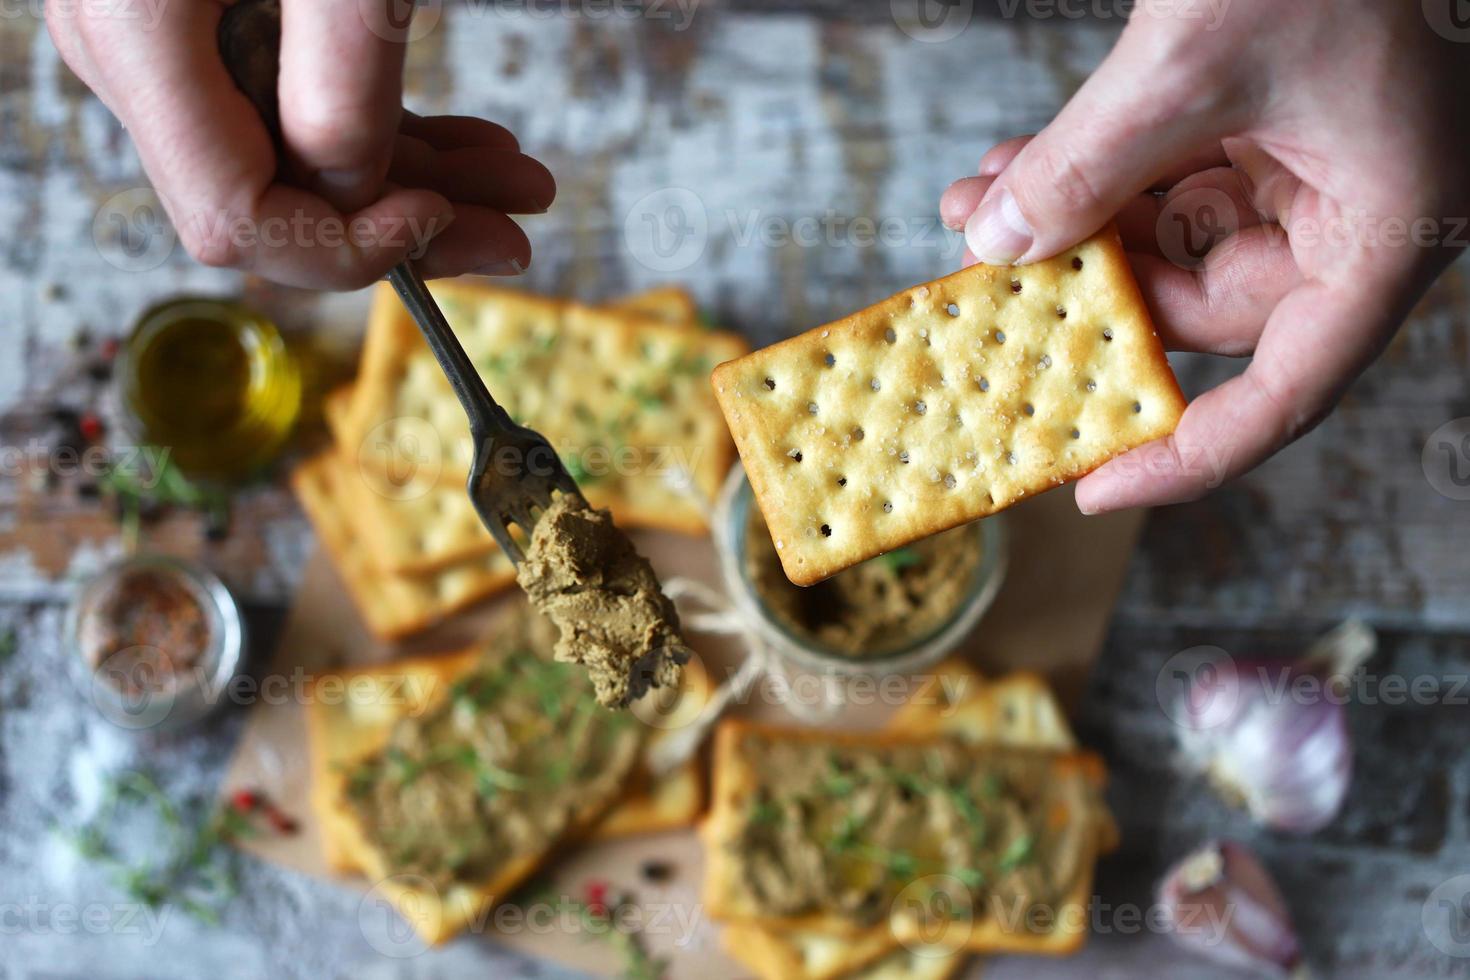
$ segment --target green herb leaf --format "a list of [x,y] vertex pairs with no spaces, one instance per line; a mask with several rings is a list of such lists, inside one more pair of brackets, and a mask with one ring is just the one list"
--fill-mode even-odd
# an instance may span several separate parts
[[757,801],[751,809],[750,822],[758,824],[772,824],[778,822],[781,817],[781,809],[773,801]]
[[1034,841],[1031,835],[1027,834],[1017,838],[1009,844],[998,860],[999,867],[1003,870],[1009,870],[1027,861],[1032,855]]
[[985,877],[983,873],[975,869],[969,868],[954,869],[954,876],[963,884],[968,888],[975,890],[983,887],[985,881]]
[[892,572],[897,573],[907,568],[920,564],[922,560],[921,556],[911,547],[902,547],[881,555],[875,559]]

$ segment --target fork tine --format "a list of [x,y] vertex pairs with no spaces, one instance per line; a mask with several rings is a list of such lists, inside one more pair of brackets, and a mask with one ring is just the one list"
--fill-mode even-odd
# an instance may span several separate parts
[[519,525],[529,537],[533,530],[535,523],[526,504],[522,499],[517,498],[504,505],[504,514],[508,522]]
[[524,553],[510,532],[508,527],[499,520],[487,522],[493,538],[514,564],[519,565],[524,559]]

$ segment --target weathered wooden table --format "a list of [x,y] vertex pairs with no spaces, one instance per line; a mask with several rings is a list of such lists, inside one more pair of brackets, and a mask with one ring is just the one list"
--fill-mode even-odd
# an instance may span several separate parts
[[[1464,442],[1427,443],[1439,426],[1470,414],[1470,295],[1463,261],[1437,284],[1401,335],[1323,426],[1261,469],[1201,502],[1157,512],[1149,524],[1079,720],[1085,740],[1108,755],[1124,846],[1103,864],[1098,889],[1104,908],[1146,906],[1164,865],[1211,834],[1249,839],[1269,862],[1290,899],[1315,971],[1324,977],[1470,976],[1470,960],[1442,951],[1446,928],[1466,929],[1465,909],[1441,905],[1439,885],[1470,869],[1470,774],[1459,755],[1470,736],[1463,684],[1470,671],[1470,510]],[[935,220],[937,195],[996,139],[1039,128],[1101,58],[1121,25],[1114,4],[1031,5],[1042,19],[1003,16],[985,6],[893,3],[697,3],[569,5],[531,2],[453,6],[410,51],[407,98],[415,110],[479,113],[508,124],[557,174],[561,192],[552,213],[527,223],[537,251],[528,285],[595,298],[672,279],[687,284],[720,320],[769,341],[955,267],[961,244]],[[93,717],[62,671],[61,617],[70,582],[119,550],[116,524],[54,450],[53,407],[108,410],[105,387],[85,370],[98,338],[117,337],[149,302],[183,291],[245,293],[347,363],[362,298],[293,294],[192,264],[148,211],[139,164],[121,128],[60,63],[33,9],[0,11],[0,308],[9,353],[0,359],[0,635],[16,639],[0,676],[0,976],[555,975],[474,941],[410,963],[379,959],[356,927],[357,896],[257,865],[246,868],[243,892],[216,928],[176,915],[122,927],[115,888],[47,831],[92,809],[103,772],[142,764],[166,773],[171,791],[208,790],[229,752],[241,718],[227,715],[197,735],[132,741]],[[1289,654],[1345,616],[1361,615],[1381,630],[1376,678],[1432,679],[1424,704],[1382,695],[1351,709],[1360,762],[1346,812],[1327,830],[1305,841],[1260,832],[1170,765],[1172,730],[1154,695],[1158,668],[1172,653],[1205,642],[1238,654]],[[266,642],[310,546],[310,533],[283,488],[271,484],[240,496],[228,535],[211,541],[194,515],[167,516],[147,529],[150,542],[203,557],[249,599],[257,632]],[[993,976],[1226,976],[1106,911],[1086,954],[1070,962],[996,961]],[[1186,358],[1177,362],[1189,389],[1200,391],[1240,365]],[[95,904],[101,927],[66,918]]]

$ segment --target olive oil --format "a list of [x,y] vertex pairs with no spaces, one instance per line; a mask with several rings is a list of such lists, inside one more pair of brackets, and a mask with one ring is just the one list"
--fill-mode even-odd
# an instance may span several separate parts
[[122,397],[143,442],[170,450],[170,459],[188,476],[217,481],[237,481],[256,473],[276,455],[292,432],[302,409],[302,382],[300,368],[273,322],[237,302],[184,296],[144,312],[125,347],[121,373]]

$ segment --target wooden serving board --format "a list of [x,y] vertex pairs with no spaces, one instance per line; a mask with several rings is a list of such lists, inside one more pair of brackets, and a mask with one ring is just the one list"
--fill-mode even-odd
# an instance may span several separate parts
[[[1074,705],[1102,643],[1112,607],[1143,520],[1142,511],[1083,518],[1066,490],[1035,497],[1008,512],[1010,540],[1009,575],[993,607],[957,651],[991,676],[1022,667],[1046,674],[1067,705]],[[557,908],[560,899],[578,900],[592,878],[633,891],[643,918],[642,940],[654,955],[670,958],[670,978],[735,978],[749,975],[719,950],[719,925],[703,915],[699,897],[703,858],[693,829],[574,848],[564,853],[541,876],[530,900],[550,922],[498,925],[494,918],[454,942],[495,941],[534,956],[600,975],[614,974],[621,962],[605,942],[571,934]],[[260,857],[310,875],[335,879],[365,894],[359,917],[367,940],[390,956],[422,953],[405,927],[378,922],[387,914],[364,879],[336,876],[322,862],[318,830],[307,802],[309,783],[304,716],[300,697],[265,697],[253,708],[223,790],[259,788],[301,821],[300,834],[249,839],[241,846]],[[300,677],[335,667],[386,661],[400,656],[461,649],[482,634],[504,599],[498,599],[407,642],[385,644],[370,637],[325,555],[318,552],[306,570],[277,650],[263,672],[288,692],[301,691]],[[637,533],[633,537],[664,579],[686,575],[720,589],[714,547],[708,540],[661,533]],[[869,728],[883,724],[892,709],[869,686],[822,724],[832,727]],[[729,640],[691,634],[689,639],[717,683],[739,666],[740,648]],[[731,713],[802,723],[791,716],[770,684],[758,684],[752,697],[730,708]],[[649,858],[665,862],[674,872],[665,882],[648,882],[639,870]]]

